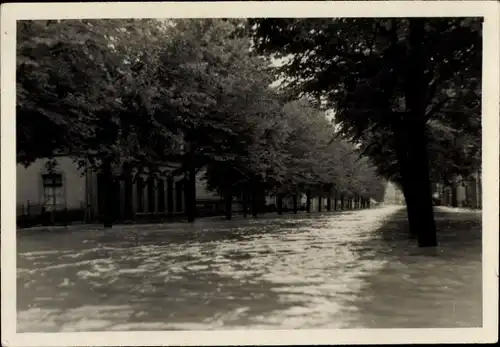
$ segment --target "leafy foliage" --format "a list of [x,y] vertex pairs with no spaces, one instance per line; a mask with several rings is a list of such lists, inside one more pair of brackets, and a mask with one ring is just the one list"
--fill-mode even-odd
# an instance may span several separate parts
[[208,188],[223,193],[238,194],[256,189],[272,193],[299,193],[311,188],[319,194],[335,193],[353,195],[376,196],[381,182],[370,163],[358,157],[357,148],[337,136],[337,131],[313,102],[283,94],[270,86],[276,78],[276,70],[270,66],[270,58],[258,55],[248,34],[249,28],[245,20],[186,19],[171,21],[125,19],[121,20],[28,21],[19,23],[17,81],[18,162],[28,165],[35,159],[61,153],[84,159],[100,169],[103,162],[119,165],[127,163],[156,173],[172,164],[179,173],[204,169]]
[[[104,157],[119,161],[126,159],[135,159],[147,164],[147,153],[158,138],[153,136],[156,129],[151,110],[153,88],[149,83],[149,71],[139,68],[155,56],[150,27],[160,31],[162,26],[152,25],[151,21],[115,20],[69,20],[65,21],[27,21],[19,22],[17,82],[18,161],[27,165],[37,158],[50,156],[54,154],[67,154],[85,159],[98,166]],[[163,133],[163,139],[170,138]]]
[[[284,61],[281,71],[284,81],[285,89],[294,96],[305,96],[315,100],[320,100],[323,107],[335,110],[335,118],[344,137],[361,146],[363,154],[369,157],[378,168],[378,172],[389,179],[400,180],[390,124],[399,118],[405,110],[404,100],[407,95],[411,59],[407,59],[408,36],[410,21],[405,19],[260,19],[252,20],[256,45],[260,52],[272,55]],[[435,177],[447,172],[466,174],[478,169],[480,152],[480,85],[481,63],[481,20],[473,18],[425,18],[424,23],[424,81],[427,86],[425,98],[425,121],[432,119],[428,124],[430,156],[433,160],[448,159],[440,161],[441,165],[433,166]],[[454,154],[449,156],[450,147]]]

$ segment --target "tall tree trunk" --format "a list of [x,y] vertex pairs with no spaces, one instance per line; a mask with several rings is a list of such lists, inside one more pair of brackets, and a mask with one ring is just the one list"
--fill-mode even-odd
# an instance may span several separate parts
[[191,187],[190,194],[191,192],[191,217],[192,221],[194,221],[197,215],[196,194],[196,172],[195,167],[192,167],[189,173],[189,179]]
[[409,130],[405,122],[406,122],[404,118],[393,119],[392,127],[395,149],[401,177],[402,190],[406,205],[409,233],[410,238],[416,238],[418,233],[417,226],[419,222],[415,220],[418,216],[415,210],[419,208],[418,203],[414,197],[414,193],[415,187],[410,178],[411,162],[409,156],[407,138]]
[[464,188],[464,203],[463,203],[466,207],[470,207],[469,194],[469,186],[467,181],[463,186]]
[[426,127],[426,101],[428,81],[426,81],[425,71],[428,58],[425,52],[425,20],[421,18],[411,18],[409,22],[409,49],[407,53],[407,69],[405,97],[409,120],[408,126],[407,139],[410,169],[408,173],[412,187],[410,196],[410,200],[415,199],[415,203],[419,208],[415,208],[415,218],[409,222],[414,223],[418,236],[419,247],[437,247],[436,227],[434,217],[431,185],[427,150]]
[[258,207],[259,203],[258,198],[257,185],[255,184],[254,183],[251,192],[252,195],[251,200],[251,209],[252,215],[253,217],[257,217],[258,213]]
[[194,167],[188,167],[188,172],[186,176],[184,187],[185,206],[188,222],[194,222],[196,215],[196,175]]
[[344,202],[344,195],[341,195],[340,198],[340,210],[344,210],[345,207]]
[[185,210],[188,222],[194,222],[196,215],[196,166],[195,162],[196,158],[195,149],[189,135],[190,134],[185,134],[185,144],[184,163],[184,167],[186,170],[184,182],[184,198]]
[[296,194],[294,194],[293,197],[293,213],[296,214],[297,214],[298,206],[298,201],[297,201],[298,199]]
[[248,209],[248,195],[246,191],[244,191],[243,194],[243,215],[245,219],[247,217]]
[[393,131],[395,143],[395,147],[402,180],[402,190],[406,205],[408,223],[409,227],[409,232],[410,238],[416,238],[418,233],[418,221],[415,220],[418,218],[417,210],[419,209],[418,200],[415,199],[414,194],[416,188],[411,179],[411,168],[412,160],[410,157],[408,139],[409,134],[412,130],[408,128],[407,122],[404,117],[404,113],[403,116],[393,123]]
[[331,196],[328,196],[327,199],[327,203],[326,208],[328,212],[331,212]]
[[167,212],[168,216],[172,217],[174,212],[174,195],[173,191],[174,187],[174,181],[173,177],[169,175],[167,178]]
[[334,211],[337,211],[338,205],[338,197],[336,193],[334,196]]
[[311,191],[309,188],[306,193],[306,212],[309,213],[311,212]]
[[280,193],[279,192],[276,196],[276,201],[277,213],[280,215],[282,215],[283,211],[283,195]]
[[114,180],[111,163],[111,160],[105,159],[103,163],[102,171],[103,179],[103,184],[102,191],[103,195],[102,206],[103,209],[102,214],[103,223],[105,228],[111,228],[113,224],[114,220],[114,210],[112,206],[113,202],[113,197],[112,199],[114,184]]
[[477,198],[477,183],[475,178],[468,182],[469,189],[468,187],[468,192],[470,204],[471,208],[475,209],[478,207]]
[[457,179],[455,175],[452,176],[451,185],[451,206],[456,208],[457,206],[458,208],[458,195],[457,197],[458,190],[457,192],[458,188]]
[[322,206],[323,200],[322,202],[322,197],[320,194],[318,197],[318,212],[322,212]]
[[194,221],[192,220],[191,201],[190,202],[191,195],[190,190],[191,188],[189,180],[189,176],[190,175],[186,174],[183,180],[183,190],[182,192],[184,196],[184,210],[189,223],[190,222]]
[[121,220],[123,221],[122,207],[123,203],[121,187],[121,178],[118,176],[114,176],[113,178],[112,195],[111,194],[112,203],[111,208],[113,212],[112,213],[114,221],[115,222]]
[[[408,182],[408,178],[403,178],[403,195],[405,200],[409,230],[409,234],[410,238],[417,238],[418,231],[416,228],[418,224],[415,220],[418,215],[415,210],[419,208],[416,200],[412,196],[412,186],[411,182]],[[409,174],[405,173],[405,177]]]
[[157,200],[156,202],[157,210],[157,214],[163,216],[165,213],[165,180],[162,178],[158,178],[157,182],[156,191],[156,196]]
[[437,246],[437,242],[436,227],[434,217],[432,196],[427,153],[426,147],[425,130],[425,124],[420,124],[420,127],[413,125],[411,133],[409,137],[411,141],[411,169],[409,172],[409,183],[413,188],[411,189],[410,202],[413,206],[411,210],[415,217],[410,220],[416,230],[418,237],[418,242],[420,247],[433,247]]
[[135,216],[134,212],[133,203],[133,184],[132,169],[130,163],[126,163],[123,165],[124,187],[124,216],[125,220],[133,220]]
[[147,180],[147,214],[151,219],[155,213],[155,190],[156,192],[155,185],[155,177],[150,175]]
[[225,194],[225,207],[226,219],[228,220],[232,219],[232,208],[233,196],[230,188],[227,188]]
[[477,198],[476,197],[477,207],[478,209],[482,209],[482,186],[482,172],[480,169],[478,172],[476,184]]

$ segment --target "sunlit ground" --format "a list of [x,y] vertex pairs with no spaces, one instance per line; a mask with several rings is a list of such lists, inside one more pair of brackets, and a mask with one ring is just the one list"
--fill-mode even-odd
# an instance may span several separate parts
[[201,219],[192,225],[184,224],[141,225],[115,226],[111,231],[97,227],[72,227],[49,231],[42,229],[18,231],[18,332],[36,332],[127,330],[225,329],[244,328],[364,328],[481,327],[481,229],[479,213],[441,209],[436,214],[441,244],[437,252],[431,254],[416,247],[416,241],[408,240],[404,210],[396,205],[376,209],[338,213],[286,215],[233,220]]

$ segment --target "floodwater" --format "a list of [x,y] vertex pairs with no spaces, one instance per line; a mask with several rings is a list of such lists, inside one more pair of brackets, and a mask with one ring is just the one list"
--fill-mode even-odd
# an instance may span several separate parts
[[64,228],[59,231],[23,230],[18,234],[17,332],[39,332],[220,329],[385,328],[478,327],[482,325],[481,270],[481,237],[480,214],[468,212],[438,212],[436,216],[441,235],[441,246],[432,254],[416,247],[415,241],[406,237],[403,209],[399,207],[389,206],[374,209],[337,213],[283,215],[225,221],[217,219],[200,219],[192,225],[177,223],[173,224],[116,226],[110,231],[94,226]]

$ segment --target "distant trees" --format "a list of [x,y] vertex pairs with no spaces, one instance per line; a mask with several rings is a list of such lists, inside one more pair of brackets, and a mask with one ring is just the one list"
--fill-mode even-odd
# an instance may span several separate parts
[[[153,167],[175,153],[176,133],[163,126],[159,126],[156,100],[158,95],[151,69],[143,68],[152,66],[158,54],[157,40],[164,31],[164,25],[148,20],[42,20],[42,21],[18,21],[17,98],[17,161],[26,165],[41,157],[50,157],[55,154],[66,154],[72,156],[82,165],[89,165],[103,174],[104,198],[103,208],[111,209],[115,172],[114,168],[132,163],[141,168]],[[104,211],[105,225],[111,225],[112,210]]]
[[359,146],[361,151],[377,168],[377,172],[396,182],[402,187],[406,200],[410,231],[418,237],[420,246],[437,246],[437,240],[432,206],[431,181],[460,174],[467,175],[478,169],[480,148],[480,91],[482,24],[477,18],[339,19],[257,19],[251,21],[257,49],[262,53],[285,59],[281,70],[287,92],[294,96],[304,96],[320,101],[324,107],[334,109],[342,136]]
[[268,193],[277,197],[277,211],[280,213],[282,200],[285,196],[291,196],[295,202],[294,210],[296,211],[296,200],[305,193],[310,198],[314,196],[329,198],[333,197],[362,198],[366,201],[371,198],[382,200],[385,184],[377,175],[373,167],[365,159],[360,158],[354,147],[338,137],[331,122],[324,115],[305,100],[295,100],[283,104],[270,121],[257,123],[253,130],[254,138],[244,154],[226,162],[214,162],[209,165],[205,175],[210,189],[220,192],[230,200],[235,196],[244,196],[244,203],[251,202],[253,214],[257,213],[259,198]]
[[180,164],[166,170],[184,176],[186,212],[190,222],[196,217],[195,176],[202,168],[209,188],[220,193],[227,200],[227,217],[231,219],[231,202],[234,197],[245,197],[244,203],[249,204],[254,215],[258,213],[260,204],[266,194],[286,195],[311,194],[330,196],[334,194],[367,198],[380,198],[383,183],[367,160],[358,158],[356,147],[339,138],[332,125],[314,105],[303,99],[288,96],[269,86],[277,78],[269,59],[253,50],[246,20],[98,20],[20,21],[18,29],[17,98],[18,162],[28,165],[37,158],[50,157],[55,153],[67,154],[99,171],[103,175],[106,189],[104,196],[105,224],[110,226],[113,221],[111,210],[114,182],[120,174],[129,182],[133,169],[159,175],[173,162]]

